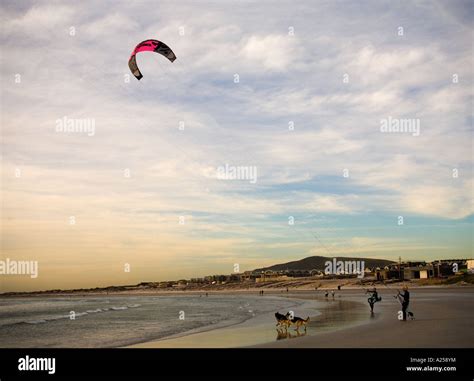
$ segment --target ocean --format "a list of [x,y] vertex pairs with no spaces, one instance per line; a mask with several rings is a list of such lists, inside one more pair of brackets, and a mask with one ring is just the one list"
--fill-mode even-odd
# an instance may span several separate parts
[[261,314],[279,311],[285,311],[303,304],[304,302],[274,296],[224,295],[200,295],[140,296],[110,296],[72,297],[34,297],[0,298],[0,347],[5,348],[21,347],[26,348],[45,348],[52,347],[75,348],[94,348],[119,347],[158,339],[174,335],[183,334],[236,324]]

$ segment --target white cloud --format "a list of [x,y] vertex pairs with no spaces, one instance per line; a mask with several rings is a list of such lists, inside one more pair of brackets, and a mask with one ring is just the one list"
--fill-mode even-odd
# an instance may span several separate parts
[[249,65],[259,66],[263,65],[263,68],[272,71],[283,71],[289,69],[290,64],[299,58],[299,52],[295,49],[290,36],[274,35],[267,35],[265,36],[251,36],[242,48],[241,53],[246,61],[247,60]]
[[[244,247],[249,259],[261,258],[267,239],[280,239],[269,227],[271,218],[305,212],[352,216],[371,212],[391,215],[407,214],[445,219],[462,219],[472,214],[472,46],[467,31],[472,29],[458,10],[415,4],[400,8],[388,6],[375,15],[369,4],[340,11],[339,3],[294,6],[291,2],[253,4],[204,6],[164,3],[143,13],[143,3],[92,4],[87,2],[75,5],[2,5],[0,20],[3,27],[2,50],[9,53],[2,57],[2,158],[4,213],[14,234],[8,238],[21,246],[41,222],[56,243],[60,236],[55,229],[71,214],[80,212],[92,227],[110,227],[109,244],[122,234],[131,242],[139,241],[149,256],[156,241],[146,237],[153,222],[162,229],[163,258],[177,240],[188,250],[193,250],[184,231],[177,232],[171,222],[179,215],[190,215],[194,233],[208,235],[200,244],[199,255],[204,254],[206,244],[230,257],[236,253],[232,245]],[[127,59],[136,43],[146,38],[160,38],[172,47],[179,58],[172,64],[161,56],[145,53],[138,58],[145,79],[124,82],[124,74],[129,74]],[[54,133],[54,121],[64,116],[96,118],[96,133],[93,137]],[[225,163],[258,167],[258,184],[216,180],[212,170]],[[380,134],[380,119],[390,116],[421,118],[421,136]],[[407,22],[407,36],[398,38],[395,26],[402,8]],[[292,243],[272,241],[274,250],[292,249]],[[242,82],[234,84],[233,74],[240,73]],[[14,178],[15,168],[22,169],[22,178]],[[288,36],[288,26],[295,26],[295,36]],[[130,180],[123,177],[125,167],[131,170]],[[76,36],[69,36],[70,26],[76,27]],[[459,178],[452,178],[453,168],[459,169]],[[343,169],[349,169],[350,177],[342,178]],[[459,83],[452,83],[453,74],[459,74]],[[349,83],[343,83],[343,74],[349,74]],[[21,83],[15,83],[15,74],[21,74]],[[185,123],[184,131],[177,130],[180,121]],[[288,122],[294,122],[294,131],[288,130]],[[219,222],[208,219],[219,214]],[[216,241],[223,234],[228,240]]]

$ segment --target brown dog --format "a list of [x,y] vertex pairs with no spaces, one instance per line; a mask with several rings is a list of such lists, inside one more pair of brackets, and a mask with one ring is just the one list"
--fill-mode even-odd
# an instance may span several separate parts
[[306,331],[306,326],[309,321],[310,321],[310,317],[308,317],[305,319],[298,317],[294,317],[294,318],[290,320],[290,324],[296,325],[296,330],[300,330],[299,329],[302,325]]

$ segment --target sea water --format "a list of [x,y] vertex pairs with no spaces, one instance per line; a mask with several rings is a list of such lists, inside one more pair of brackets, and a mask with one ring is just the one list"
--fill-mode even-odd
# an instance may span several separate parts
[[181,334],[236,324],[263,313],[288,310],[304,303],[300,301],[270,296],[263,297],[246,295],[207,295],[141,296],[101,296],[81,297],[77,296],[65,297],[12,297],[0,298],[0,347],[36,347],[40,348],[53,347],[80,348],[109,347],[119,347]]

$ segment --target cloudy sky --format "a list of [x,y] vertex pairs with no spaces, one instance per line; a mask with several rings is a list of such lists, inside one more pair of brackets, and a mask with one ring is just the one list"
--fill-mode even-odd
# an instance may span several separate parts
[[[472,155],[473,5],[468,1],[411,2],[349,1],[202,2],[146,1],[101,2],[3,1],[0,10],[2,163],[1,258],[39,261],[39,277],[0,276],[2,291],[100,286],[182,278],[232,272],[236,263],[244,270],[314,255],[374,257],[397,260],[472,257]],[[144,78],[137,82],[126,64],[135,44],[152,37],[168,43],[178,58],[173,64],[158,54],[141,53],[136,58]],[[257,169],[257,181],[218,178],[217,169],[224,165]],[[381,132],[382,121],[402,119],[419,126],[419,132]],[[60,131],[63,120],[94,122],[94,132]]]

